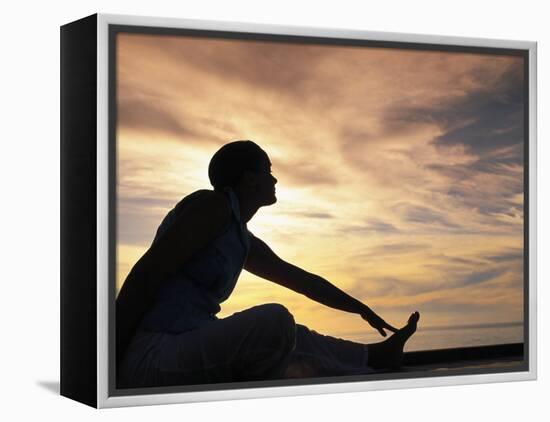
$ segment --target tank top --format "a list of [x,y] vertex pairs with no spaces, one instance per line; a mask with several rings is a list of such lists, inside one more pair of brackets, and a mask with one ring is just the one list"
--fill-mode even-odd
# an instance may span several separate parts
[[[216,320],[216,315],[220,310],[220,304],[228,298],[233,290],[247,257],[250,246],[250,233],[241,218],[238,200],[232,188],[226,188],[223,192],[227,195],[231,208],[231,219],[225,231],[204,248],[195,254],[177,270],[175,274],[166,279],[162,284],[152,307],[143,317],[140,326],[142,330],[158,332],[179,333],[194,329],[209,321]],[[190,203],[211,190],[199,190],[183,198],[165,217],[158,228],[153,244],[171,225]]]

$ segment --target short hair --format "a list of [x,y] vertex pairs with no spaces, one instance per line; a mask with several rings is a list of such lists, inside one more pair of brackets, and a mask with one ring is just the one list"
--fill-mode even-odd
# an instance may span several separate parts
[[210,182],[215,190],[220,190],[226,187],[235,187],[240,181],[242,176],[245,171],[259,171],[262,164],[269,161],[268,154],[255,143],[249,140],[240,140],[225,144],[214,154],[209,164],[208,171]]

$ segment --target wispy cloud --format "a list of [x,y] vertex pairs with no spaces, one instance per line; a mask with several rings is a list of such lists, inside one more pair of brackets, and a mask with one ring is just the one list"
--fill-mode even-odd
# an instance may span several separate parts
[[321,169],[317,163],[310,161],[305,157],[300,161],[294,161],[292,162],[285,159],[274,158],[272,161],[274,169],[287,181],[295,185],[309,186],[316,185],[331,185],[335,187],[338,185],[338,178],[332,174],[332,168]]
[[357,225],[353,224],[344,226],[339,229],[343,233],[355,235],[365,235],[371,233],[387,233],[385,234],[396,233],[400,231],[395,225],[376,218],[368,218],[363,225]]
[[461,229],[460,225],[454,223],[444,214],[435,210],[425,206],[406,203],[399,203],[394,205],[394,209],[402,216],[405,221],[412,223],[431,226],[436,225],[440,228],[451,229]]

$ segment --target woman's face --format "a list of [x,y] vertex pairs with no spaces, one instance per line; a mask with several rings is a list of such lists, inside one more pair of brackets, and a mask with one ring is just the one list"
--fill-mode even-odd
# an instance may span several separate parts
[[276,195],[275,184],[277,183],[277,179],[273,176],[271,168],[272,166],[269,158],[262,163],[257,173],[255,171],[256,179],[256,188],[257,196],[261,206],[270,205],[274,204],[277,200]]

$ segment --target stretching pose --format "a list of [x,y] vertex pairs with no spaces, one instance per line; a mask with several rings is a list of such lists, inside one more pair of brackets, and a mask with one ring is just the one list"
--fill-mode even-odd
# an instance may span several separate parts
[[[116,331],[117,387],[124,388],[245,381],[300,377],[360,374],[383,368],[395,369],[401,366],[404,344],[415,331],[419,317],[418,312],[413,313],[404,327],[398,330],[387,323],[366,305],[342,291],[320,276],[308,272],[281,259],[261,240],[248,231],[246,225],[260,208],[276,203],[275,186],[277,179],[272,175],[270,157],[252,141],[237,141],[224,145],[213,157],[209,166],[209,178],[215,190],[199,190],[183,198],[164,218],[150,247],[131,270],[117,298],[116,305]],[[258,305],[221,319],[215,315],[221,310],[219,305],[229,297],[243,268],[260,277],[286,287],[326,306],[359,315],[385,338],[387,330],[395,333],[385,341],[373,344],[363,344],[320,334],[296,322],[285,306],[274,303]]]

